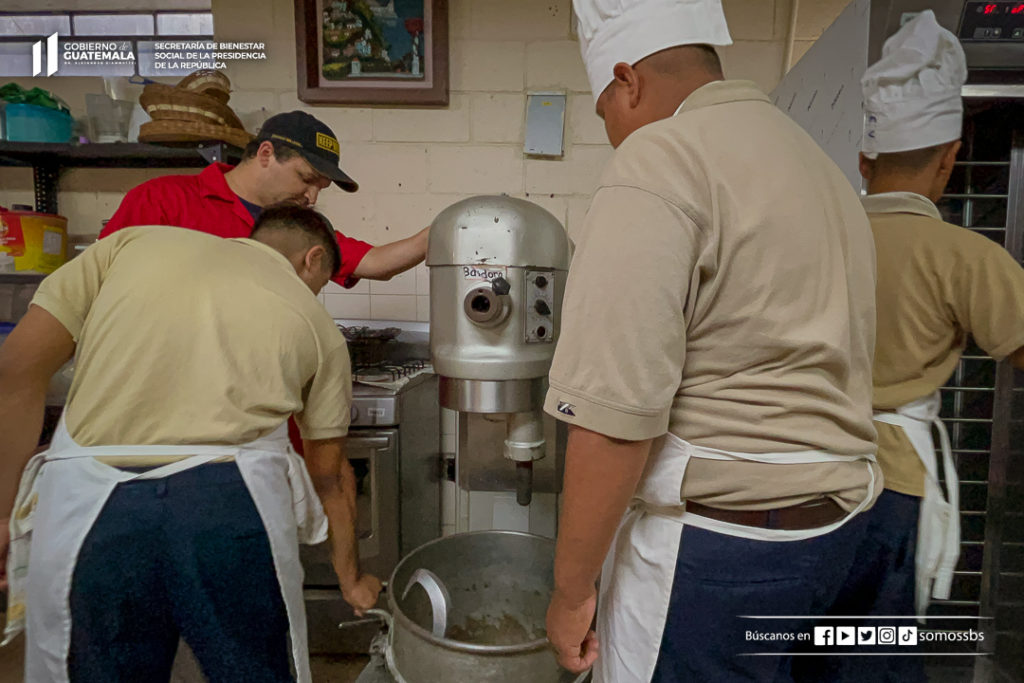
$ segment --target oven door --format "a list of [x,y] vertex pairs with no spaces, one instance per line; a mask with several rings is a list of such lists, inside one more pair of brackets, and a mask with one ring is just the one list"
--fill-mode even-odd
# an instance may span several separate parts
[[[357,514],[356,527],[359,544],[360,569],[386,581],[398,560],[398,429],[370,429],[352,428],[345,442],[346,455],[354,471],[357,490]],[[370,640],[379,628],[379,620],[364,620],[357,618],[342,598],[331,560],[331,543],[327,541],[314,546],[300,546],[300,554],[305,572],[304,587],[310,651],[316,653],[342,653],[367,652]],[[339,630],[339,623],[352,624]]]

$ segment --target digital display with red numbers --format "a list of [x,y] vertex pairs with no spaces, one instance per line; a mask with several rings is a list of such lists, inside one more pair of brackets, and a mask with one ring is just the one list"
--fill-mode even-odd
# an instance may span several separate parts
[[978,3],[977,12],[984,15],[1011,14],[1024,14],[1024,4],[996,3]]
[[1024,44],[1024,2],[1017,1],[989,2],[969,1],[965,3],[957,35],[964,41],[976,41]]

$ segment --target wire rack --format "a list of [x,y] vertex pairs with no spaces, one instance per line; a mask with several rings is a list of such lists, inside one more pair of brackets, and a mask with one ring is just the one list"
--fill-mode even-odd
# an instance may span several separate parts
[[[942,417],[949,432],[960,481],[961,511],[961,552],[950,600],[933,602],[928,614],[991,617],[981,624],[987,637],[978,647],[988,655],[974,658],[974,681],[1020,682],[1024,669],[1024,470],[1024,377],[1006,363],[998,364],[969,339],[966,352],[942,392]],[[964,147],[944,197],[939,206],[946,220],[977,232],[1005,247],[1020,262],[1024,261],[1024,105],[1004,102],[976,105],[969,109],[964,132]]]

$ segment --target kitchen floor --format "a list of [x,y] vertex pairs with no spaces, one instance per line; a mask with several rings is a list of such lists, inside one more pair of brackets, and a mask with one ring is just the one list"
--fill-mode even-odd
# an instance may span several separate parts
[[[370,660],[367,656],[349,656],[341,657],[313,656],[311,660],[313,679],[316,683],[353,683]],[[24,640],[20,636],[16,641],[6,647],[0,648],[0,683],[23,683],[23,658]],[[203,683],[204,680],[193,662],[189,659],[179,660],[172,678],[172,683]]]

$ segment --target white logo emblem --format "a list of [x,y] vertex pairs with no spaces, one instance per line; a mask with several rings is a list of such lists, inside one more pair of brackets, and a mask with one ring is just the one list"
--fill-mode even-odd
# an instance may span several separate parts
[[857,645],[876,645],[876,632],[875,627],[857,627]]
[[[52,76],[58,69],[58,34],[55,32],[46,39],[47,53],[47,77]],[[36,41],[33,45],[33,76],[37,76],[41,74],[42,70],[42,51],[43,41]]]
[[892,645],[897,643],[897,628],[890,626],[886,627],[878,627],[877,642],[881,645]]

